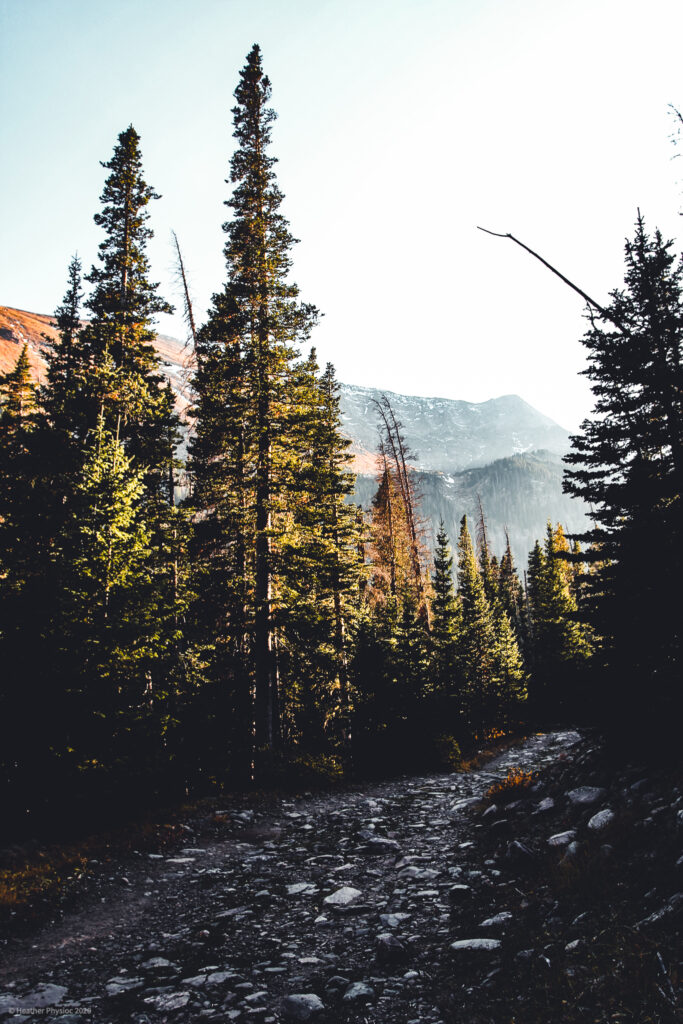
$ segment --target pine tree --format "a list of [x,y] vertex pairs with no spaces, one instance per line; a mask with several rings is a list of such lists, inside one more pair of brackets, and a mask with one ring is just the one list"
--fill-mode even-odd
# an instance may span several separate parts
[[[283,498],[287,485],[289,453],[285,427],[289,414],[291,372],[298,344],[307,339],[318,313],[312,306],[298,302],[298,288],[288,281],[294,240],[280,209],[282,198],[274,173],[275,158],[268,154],[274,111],[268,107],[272,87],[263,72],[259,47],[254,45],[240,76],[233,115],[238,148],[232,157],[230,178],[235,190],[227,203],[234,215],[224,226],[227,237],[224,251],[228,273],[225,289],[214,300],[208,323],[198,336],[200,367],[196,377],[198,438],[191,455],[197,484],[193,501],[200,514],[210,516],[223,544],[222,560],[245,601],[243,619],[249,619],[250,640],[246,660],[248,687],[253,683],[255,741],[257,749],[271,752],[278,743],[279,721],[273,604],[278,533],[283,527]],[[208,480],[211,472],[199,465],[214,459],[226,462],[222,482]],[[233,637],[245,629],[238,615],[227,631],[233,635],[232,646],[244,648],[244,641]],[[216,413],[215,400],[218,395],[228,405],[225,418]],[[233,543],[227,538],[227,518],[238,527]]]
[[[106,234],[99,247],[99,261],[85,278],[93,287],[85,304],[92,316],[81,332],[80,345],[90,379],[80,399],[84,406],[86,432],[94,429],[103,408],[108,429],[118,432],[127,452],[146,468],[146,485],[151,490],[164,486],[170,421],[176,426],[163,392],[159,361],[153,346],[155,315],[173,310],[158,294],[158,284],[150,282],[146,247],[152,235],[147,207],[151,201],[161,197],[144,181],[138,133],[130,125],[118,138],[111,160],[101,165],[110,171],[101,196],[102,210],[93,218]],[[108,357],[115,372],[101,379],[98,372]]]
[[536,711],[542,718],[565,714],[572,705],[573,696],[579,691],[580,679],[591,651],[590,632],[578,620],[576,602],[572,594],[572,573],[566,557],[570,547],[560,523],[554,528],[548,523],[544,548],[537,543],[529,558],[528,585],[531,628],[530,642],[532,677],[532,695]]
[[7,592],[20,590],[35,570],[38,549],[42,544],[45,495],[41,486],[35,457],[36,437],[39,421],[36,398],[36,384],[32,374],[27,345],[24,343],[13,369],[0,377],[0,588]]
[[437,532],[432,579],[431,626],[431,641],[432,657],[431,684],[437,691],[454,693],[457,689],[457,678],[456,639],[459,623],[460,608],[455,594],[453,575],[453,558],[442,518]]
[[[639,213],[634,238],[626,242],[625,289],[612,291],[610,305],[591,315],[591,327],[583,339],[590,363],[586,372],[595,394],[594,416],[582,424],[582,434],[573,438],[565,489],[590,503],[594,528],[582,537],[591,547],[581,556],[597,570],[586,575],[586,610],[602,642],[598,658],[603,670],[604,701],[610,717],[617,706],[634,720],[642,715],[642,684],[648,685],[649,701],[661,723],[668,713],[663,708],[672,707],[680,674],[680,614],[670,594],[676,592],[681,573],[680,508],[683,479],[683,422],[680,351],[683,328],[682,262],[658,231],[649,236]],[[657,557],[652,557],[651,546],[656,537]],[[611,684],[604,689],[605,672]]]
[[495,632],[491,610],[486,595],[467,522],[467,517],[463,515],[458,545],[458,594],[462,610],[462,614],[458,638],[458,659],[463,681],[465,699],[468,705],[470,725],[480,739],[490,719],[491,706],[495,701],[494,683],[495,675]]

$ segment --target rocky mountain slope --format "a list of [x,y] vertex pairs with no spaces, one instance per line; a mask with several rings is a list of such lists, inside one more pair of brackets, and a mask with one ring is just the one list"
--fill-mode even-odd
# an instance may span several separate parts
[[[23,344],[27,343],[30,362],[37,379],[43,381],[45,372],[45,357],[50,345],[56,341],[58,333],[54,325],[53,317],[0,305],[0,373],[5,373],[15,366]],[[181,341],[168,336],[158,334],[155,344],[165,374],[170,380],[175,393],[179,408],[182,412],[188,405],[190,396],[188,382],[192,364],[192,353]]]
[[420,470],[450,473],[489,463],[515,454],[541,449],[563,455],[569,448],[569,435],[563,428],[515,395],[505,395],[479,404],[456,400],[402,395],[370,388],[344,384],[342,388],[341,407],[344,429],[353,442],[353,453],[365,459],[374,457],[377,444],[377,412],[374,402],[386,394],[414,453],[413,464]]
[[[564,429],[513,394],[479,403],[387,393],[413,453],[412,463],[419,475],[426,543],[431,546],[441,517],[453,542],[463,513],[474,519],[479,495],[485,508],[493,551],[502,553],[507,528],[518,565],[523,566],[536,538],[542,537],[548,519],[561,522],[570,531],[580,532],[587,524],[585,505],[562,494],[562,456],[569,448],[569,435]],[[356,498],[368,509],[376,487],[377,410],[374,403],[383,393],[377,389],[343,384],[340,391],[343,429],[352,442],[353,467],[357,474]],[[57,335],[50,316],[0,306],[0,373],[13,367],[25,341],[34,371],[40,380],[45,372],[45,351]],[[161,335],[156,342],[163,369],[174,387],[179,411],[184,412],[190,400],[191,351],[177,339]]]

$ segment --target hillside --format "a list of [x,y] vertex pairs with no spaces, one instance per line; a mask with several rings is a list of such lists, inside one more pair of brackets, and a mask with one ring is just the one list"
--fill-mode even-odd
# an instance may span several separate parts
[[[520,568],[525,568],[528,554],[537,538],[542,540],[548,519],[561,522],[568,532],[580,532],[587,527],[586,509],[581,503],[562,492],[563,463],[559,455],[549,451],[540,450],[511,456],[484,466],[449,474],[434,472],[418,472],[416,481],[418,492],[422,495],[421,506],[426,542],[431,547],[441,517],[453,544],[457,539],[461,517],[467,514],[473,536],[478,515],[478,495],[485,511],[490,543],[495,554],[501,555],[505,545],[505,531],[509,531],[514,558]],[[376,489],[375,476],[359,473],[356,483],[356,498],[365,508],[369,507]]]
[[[57,337],[53,317],[0,305],[0,373],[5,373],[15,366],[23,344],[27,342],[30,361],[37,379],[43,380],[45,371],[45,357],[50,345]],[[188,378],[192,363],[192,353],[181,341],[168,336],[158,334],[155,344],[164,372],[170,380],[174,390],[179,410],[183,411],[189,402]]]
[[484,466],[498,459],[520,453],[543,449],[559,455],[565,453],[569,446],[569,435],[563,428],[515,395],[506,395],[479,403],[440,398],[428,398],[384,392],[377,389],[345,384],[342,388],[341,406],[345,432],[353,441],[353,452],[359,458],[358,472],[370,472],[377,443],[377,414],[374,401],[386,394],[415,454],[413,463],[417,469],[450,473],[478,466]]

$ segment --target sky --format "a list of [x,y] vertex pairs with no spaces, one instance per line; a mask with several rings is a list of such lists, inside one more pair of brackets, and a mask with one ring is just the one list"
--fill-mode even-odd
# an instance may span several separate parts
[[[96,259],[100,233],[93,221],[116,136],[132,123],[139,133],[146,179],[163,197],[152,205],[150,259],[162,293],[180,309],[170,234],[178,233],[199,321],[225,278],[222,223],[226,221],[234,87],[252,44],[259,42],[277,116],[272,146],[286,214],[297,239],[292,277],[323,315],[312,336],[321,364],[332,360],[342,381],[405,393],[480,401],[513,392],[572,431],[593,408],[580,339],[586,326],[583,300],[513,243],[478,232],[477,225],[519,237],[600,303],[623,282],[623,249],[640,207],[649,226],[675,238],[683,226],[683,157],[670,139],[675,126],[668,104],[683,108],[680,56],[683,8],[678,0],[391,0],[0,0],[0,225],[0,304],[50,314],[63,298],[70,255],[77,251],[87,269]],[[160,331],[184,338],[180,314],[160,319]]]

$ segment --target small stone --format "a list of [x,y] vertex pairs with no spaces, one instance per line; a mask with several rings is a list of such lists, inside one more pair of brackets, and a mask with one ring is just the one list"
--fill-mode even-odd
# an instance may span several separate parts
[[162,957],[155,957],[148,960],[141,965],[143,969],[153,970],[172,969],[176,969],[177,965]]
[[305,994],[295,994],[284,997],[282,1004],[282,1012],[285,1019],[295,1021],[308,1021],[317,1014],[324,1010],[324,1005],[319,997],[315,994],[311,993]]
[[172,1011],[183,1008],[190,1001],[190,992],[180,991],[181,992],[166,993],[143,1000],[146,1003],[153,1003],[159,1011]]
[[566,848],[565,853],[560,862],[562,865],[571,861],[579,854],[582,845],[576,841],[572,841]]
[[375,995],[374,989],[369,985],[364,982],[354,982],[349,987],[344,994],[343,999],[346,1002],[351,1002],[372,999]]
[[604,788],[596,787],[583,786],[567,792],[567,797],[572,804],[584,806],[590,805],[595,803],[604,796],[605,792]]
[[507,845],[506,855],[506,859],[512,863],[522,867],[527,867],[533,864],[535,860],[535,855],[525,844],[518,840],[514,840]]
[[555,805],[555,800],[551,797],[546,797],[540,801],[537,808],[537,812],[544,813],[548,811],[553,809]]
[[116,977],[111,979],[106,985],[105,990],[108,996],[115,997],[126,992],[142,987],[143,982],[140,978],[132,977]]
[[567,830],[567,831],[553,835],[547,841],[549,846],[554,847],[561,847],[568,846],[575,838],[576,834],[576,830]]
[[594,831],[600,831],[604,829],[612,823],[617,815],[610,809],[606,808],[593,815],[588,822],[588,828]]
[[224,984],[228,979],[236,977],[232,971],[217,971],[206,976],[206,983],[209,985],[217,985]]
[[324,903],[333,906],[345,906],[351,903],[357,899],[362,895],[361,891],[352,887],[344,886],[333,893],[324,898]]
[[450,886],[449,891],[449,898],[456,899],[462,898],[471,893],[471,888],[468,884],[461,883]]
[[380,921],[385,927],[392,928],[398,927],[403,921],[407,920],[412,916],[408,913],[399,912],[391,914],[380,914]]
[[286,889],[288,895],[297,895],[305,892],[311,888],[311,883],[302,882],[300,883],[295,883],[287,886],[287,891]]
[[481,922],[479,926],[484,928],[489,927],[494,927],[503,924],[512,919],[513,916],[511,912],[503,911]]
[[471,939],[458,940],[450,945],[450,949],[456,952],[465,951],[494,951],[501,947],[501,940],[493,939],[473,938]]
[[394,935],[388,934],[380,934],[377,939],[377,958],[380,963],[398,963],[402,961],[406,958],[406,947]]

